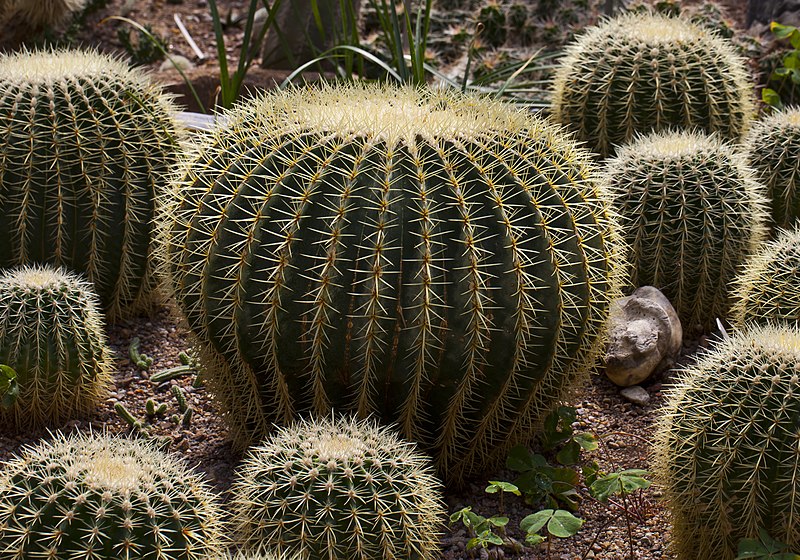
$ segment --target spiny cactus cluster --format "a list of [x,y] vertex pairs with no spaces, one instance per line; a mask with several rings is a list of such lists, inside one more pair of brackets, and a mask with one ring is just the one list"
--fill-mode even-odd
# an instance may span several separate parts
[[151,267],[151,232],[155,209],[155,195],[177,154],[176,131],[168,98],[140,72],[129,69],[124,62],[94,51],[44,50],[0,55],[0,211],[4,218],[0,223],[0,267],[34,262],[51,263],[84,273],[91,281],[112,318],[147,301],[154,284]]
[[674,305],[686,332],[713,328],[716,318],[726,317],[731,303],[729,285],[741,265],[754,253],[767,234],[767,206],[763,186],[758,183],[739,152],[716,136],[707,136],[698,132],[653,133],[619,149],[617,156],[608,161],[604,180],[605,186],[615,199],[620,212],[624,235],[629,245],[633,284],[637,286],[651,285],[660,289]]
[[360,421],[348,418],[330,419],[298,422],[280,430],[264,443],[251,449],[237,473],[233,488],[233,521],[237,541],[246,549],[267,545],[282,553],[293,553],[311,560],[373,560],[399,558],[414,560],[434,559],[438,548],[438,530],[444,510],[440,497],[440,483],[436,480],[429,460],[415,451],[412,445],[401,441],[394,433],[370,420]]
[[792,227],[800,215],[800,160],[797,156],[800,151],[800,108],[790,108],[770,115],[755,123],[746,140],[744,148],[748,161],[767,188],[767,195],[771,202],[772,216],[772,225],[783,228]]
[[800,474],[800,433],[798,429],[800,405],[800,332],[796,325],[786,330],[768,325],[737,333],[700,358],[696,364],[686,369],[670,394],[657,435],[656,454],[656,472],[665,492],[674,525],[672,544],[680,560],[733,560],[737,555],[737,544],[741,538],[757,538],[759,529],[766,529],[772,537],[796,550],[800,544],[800,496],[797,491]]
[[239,448],[265,437],[274,422],[288,421],[301,412],[352,411],[398,424],[403,437],[422,443],[450,482],[502,462],[509,445],[528,440],[549,410],[573,387],[595,357],[602,325],[622,271],[619,234],[606,197],[595,183],[590,159],[556,126],[500,103],[453,93],[386,86],[342,85],[270,93],[234,111],[185,164],[163,209],[163,258],[176,300],[196,338],[205,345],[206,374],[221,400]]
[[747,260],[742,270],[734,279],[732,290],[733,305],[730,316],[731,322],[739,327],[749,322],[762,323],[772,322],[793,323],[800,321],[800,229],[780,231],[776,239],[766,244],[755,254]]
[[8,410],[0,409],[0,421],[24,428],[52,425],[92,412],[105,396],[113,367],[113,353],[107,344],[99,304],[90,284],[74,274],[47,266],[32,265],[3,271],[0,275],[0,363],[9,365],[16,371],[19,394],[14,405]]
[[627,13],[590,28],[568,47],[555,76],[552,110],[555,119],[573,129],[581,140],[603,157],[612,154],[617,146],[633,139],[636,133],[680,127],[718,133],[725,138],[738,140],[746,131],[754,111],[745,63],[730,44],[713,32],[683,19],[650,13]]
[[6,30],[10,31],[9,26],[13,23],[24,28],[28,32],[37,32],[49,28],[55,27],[65,22],[69,17],[83,9],[86,4],[86,0],[0,0],[0,30]]
[[215,499],[199,476],[175,458],[158,450],[150,442],[94,434],[65,436],[57,433],[53,440],[26,448],[0,470],[0,557],[10,560],[29,560],[37,558],[112,560],[199,560],[223,552],[219,509]]

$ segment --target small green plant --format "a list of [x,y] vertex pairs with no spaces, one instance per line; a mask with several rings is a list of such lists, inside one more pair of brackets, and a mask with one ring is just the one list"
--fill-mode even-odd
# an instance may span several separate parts
[[747,538],[739,541],[737,553],[735,560],[800,560],[800,555],[790,551],[789,546],[774,539],[763,528],[759,528],[759,533],[758,538]]
[[[509,522],[509,518],[504,516],[494,516],[487,518],[473,512],[471,506],[467,506],[451,514],[450,519],[451,524],[461,522],[467,530],[470,536],[466,546],[467,550],[471,550],[477,548],[486,548],[490,545],[501,546],[504,544],[503,535],[505,534],[504,529]],[[500,532],[501,534],[494,533],[496,531]]]
[[781,65],[774,69],[770,77],[770,82],[775,82],[777,89],[765,86],[761,91],[761,98],[764,103],[772,107],[780,109],[784,107],[782,96],[793,92],[800,84],[800,29],[790,25],[784,25],[774,21],[770,25],[770,29],[775,37],[780,40],[788,39],[792,47],[783,57]]
[[137,336],[130,340],[129,349],[129,357],[132,363],[140,370],[145,371],[149,369],[153,362],[153,358],[152,358],[146,354],[140,352],[141,341]]
[[163,59],[167,47],[166,41],[163,37],[156,35],[151,26],[145,25],[143,30],[137,30],[133,37],[131,35],[131,29],[127,27],[119,27],[117,30],[117,36],[122,46],[131,59],[133,65],[144,65],[158,61]]
[[545,509],[527,516],[520,522],[520,527],[526,534],[526,542],[531,545],[536,545],[546,542],[546,549],[547,559],[551,558],[551,550],[550,546],[551,540],[540,534],[544,528],[546,535],[561,538],[567,538],[575,536],[584,522],[568,511],[557,509]]
[[9,366],[4,364],[0,364],[0,407],[7,410],[13,406],[19,394],[19,387],[16,379],[17,375],[15,370]]

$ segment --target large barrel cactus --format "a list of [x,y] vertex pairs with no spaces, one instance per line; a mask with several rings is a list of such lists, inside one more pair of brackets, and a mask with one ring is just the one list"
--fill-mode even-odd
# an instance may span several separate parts
[[744,147],[750,165],[756,172],[759,178],[767,186],[767,195],[771,202],[773,226],[787,228],[793,226],[800,215],[800,157],[800,108],[794,107],[770,115],[755,123],[747,136]]
[[0,55],[0,214],[0,267],[31,263],[51,263],[85,273],[113,318],[122,311],[146,303],[153,285],[150,254],[156,190],[163,184],[165,173],[177,158],[176,126],[172,118],[170,100],[139,71],[131,70],[124,62],[92,51],[48,50]]
[[776,239],[762,246],[758,252],[748,259],[740,272],[735,276],[732,286],[732,297],[734,301],[731,311],[731,321],[734,325],[741,326],[748,322],[763,323],[797,323],[800,319],[800,229],[780,231]]
[[47,266],[32,265],[3,271],[0,275],[0,363],[11,365],[16,371],[19,393],[13,405],[7,410],[0,408],[0,422],[23,428],[51,426],[92,412],[106,395],[114,363],[113,352],[107,344],[98,301],[91,285],[74,274]]
[[185,165],[163,210],[163,261],[175,297],[196,337],[205,345],[207,374],[224,406],[238,447],[263,438],[275,421],[289,421],[299,412],[353,411],[398,424],[404,437],[422,443],[451,482],[501,460],[508,445],[527,440],[544,415],[571,389],[594,357],[601,328],[621,270],[618,232],[605,197],[594,182],[590,160],[558,127],[493,101],[444,92],[387,87],[329,86],[269,94],[227,115],[223,124]]
[[439,557],[439,530],[445,511],[441,494],[441,483],[435,478],[430,460],[416,451],[413,445],[403,441],[390,430],[371,421],[325,418],[301,421],[281,430],[262,444],[250,449],[244,463],[239,467],[232,491],[233,528],[236,532],[235,541],[246,549],[255,550],[267,546],[282,554],[290,553],[309,560],[387,560],[399,558],[410,560],[433,560]]
[[632,140],[635,134],[678,127],[715,132],[726,138],[737,140],[744,134],[755,111],[745,61],[737,55],[734,47],[714,32],[684,19],[653,13],[627,13],[590,28],[567,48],[555,77],[552,110],[555,119],[576,131],[579,139],[587,142],[589,147],[604,157],[613,154],[616,146]]
[[25,448],[0,471],[0,557],[9,560],[32,560],[36,558],[111,560],[197,560],[221,555],[224,542],[218,500],[199,475],[176,458],[157,449],[153,441],[128,439],[96,434],[65,436],[57,432],[53,440]]
[[659,288],[675,307],[686,333],[713,328],[716,318],[725,318],[731,305],[729,285],[740,267],[757,249],[767,234],[768,210],[763,188],[736,149],[717,137],[694,132],[663,132],[650,134],[620,148],[616,157],[608,160],[603,183],[612,194],[620,211],[624,234],[630,248],[633,284],[637,286],[651,285]]
[[797,429],[800,411],[800,333],[796,325],[787,329],[765,326],[738,333],[724,341],[683,372],[676,386],[671,390],[657,434],[655,470],[672,513],[673,526],[672,545],[680,560],[733,560],[737,555],[737,543],[744,538],[757,538],[759,529],[767,530],[772,537],[797,550],[800,545],[800,495],[797,490],[800,476],[800,436]]

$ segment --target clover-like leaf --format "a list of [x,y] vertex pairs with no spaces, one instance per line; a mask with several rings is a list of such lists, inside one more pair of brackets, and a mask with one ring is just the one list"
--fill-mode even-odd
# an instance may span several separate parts
[[545,509],[525,517],[520,524],[520,528],[528,534],[536,534],[544,527],[550,535],[561,538],[567,538],[576,534],[583,523],[581,519],[576,517],[571,513],[565,510],[561,510]]

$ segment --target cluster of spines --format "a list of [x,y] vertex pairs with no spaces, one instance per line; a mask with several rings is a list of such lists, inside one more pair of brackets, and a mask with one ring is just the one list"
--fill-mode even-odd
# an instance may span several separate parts
[[0,362],[11,366],[17,372],[18,396],[9,411],[0,411],[0,418],[18,427],[38,427],[56,424],[91,413],[105,396],[113,367],[113,353],[106,341],[103,318],[92,286],[75,274],[45,266],[33,265],[6,270],[0,276]]
[[388,428],[378,426],[373,420],[361,421],[343,417],[301,421],[279,430],[262,444],[251,449],[237,472],[232,492],[233,523],[236,541],[246,550],[267,547],[284,554],[289,553],[313,560],[334,560],[339,557],[360,560],[403,558],[423,560],[436,558],[438,550],[438,532],[444,510],[440,494],[441,483],[435,478],[430,460],[418,453],[411,444],[402,441]]
[[746,138],[743,148],[750,165],[767,188],[767,195],[771,202],[772,222],[774,227],[788,228],[793,227],[800,216],[800,158],[796,157],[800,150],[800,108],[792,107],[765,117],[755,123]]
[[620,148],[617,156],[607,162],[604,184],[615,200],[620,211],[623,233],[630,248],[631,280],[635,286],[651,285],[663,291],[675,308],[686,332],[713,328],[716,318],[725,318],[732,304],[729,285],[745,261],[755,253],[767,234],[768,209],[763,186],[756,181],[744,158],[735,148],[718,137],[695,132],[664,132],[650,134]]
[[101,560],[201,560],[221,553],[223,541],[219,507],[215,498],[199,475],[173,457],[158,450],[153,442],[90,433],[67,436],[57,433],[53,440],[23,449],[19,456],[6,463],[0,474],[0,555],[10,560],[28,560],[34,558],[75,558]]
[[800,319],[800,229],[778,230],[776,239],[763,245],[758,252],[749,258],[733,281],[731,289],[733,304],[729,318],[733,324],[741,327],[750,322],[761,323],[797,323]]
[[632,140],[636,134],[679,127],[717,133],[726,139],[739,140],[746,131],[755,111],[745,63],[736,53],[734,47],[714,32],[683,19],[648,13],[627,13],[590,28],[567,48],[555,77],[552,106],[553,118],[574,130],[580,140],[586,141],[589,147],[604,157],[613,154],[617,146]]
[[112,319],[124,311],[147,304],[155,285],[151,263],[152,231],[156,196],[178,151],[177,134],[170,101],[142,72],[130,68],[124,62],[94,51],[46,50],[0,55],[0,205],[4,218],[0,230],[0,266],[47,262],[83,272],[93,284]]
[[558,128],[497,103],[444,92],[355,86],[272,93],[238,109],[184,165],[174,184],[174,202],[164,204],[164,263],[174,294],[198,340],[204,342],[210,381],[219,389],[240,447],[262,437],[274,421],[286,421],[305,409],[320,414],[345,409],[397,422],[405,438],[423,442],[449,480],[459,480],[525,438],[583,371],[598,347],[599,332],[622,269],[617,226],[607,199],[593,181],[590,160]]
[[673,521],[672,546],[680,560],[733,560],[737,555],[737,545],[742,538],[758,538],[759,530],[766,530],[771,536],[795,549],[800,545],[800,495],[797,491],[800,474],[800,434],[797,428],[800,406],[800,332],[795,324],[791,327],[759,326],[742,331],[723,341],[682,372],[681,377],[669,394],[656,437],[654,470],[664,490]]

